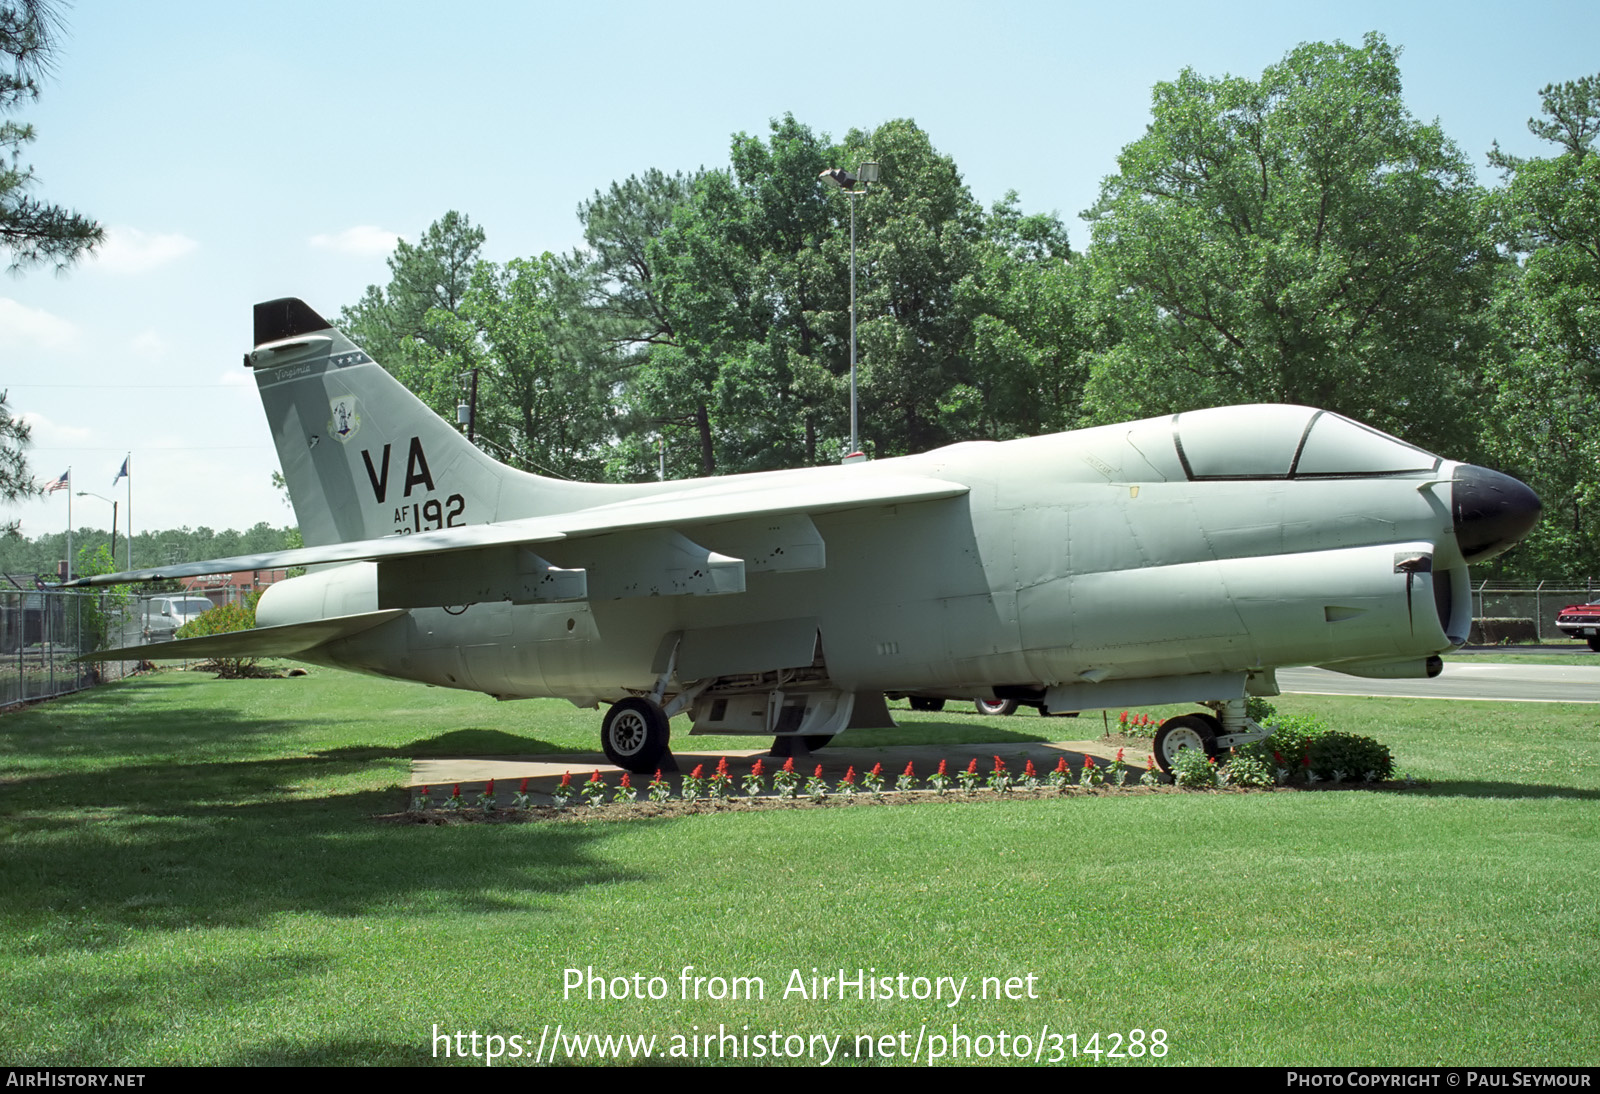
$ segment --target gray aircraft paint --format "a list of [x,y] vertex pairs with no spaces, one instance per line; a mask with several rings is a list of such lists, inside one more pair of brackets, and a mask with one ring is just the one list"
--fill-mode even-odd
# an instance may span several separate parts
[[1503,550],[1531,528],[1538,500],[1515,480],[1443,459],[1334,414],[1287,405],[1228,407],[1002,443],[972,442],[898,459],[719,478],[617,486],[560,482],[506,468],[479,451],[338,332],[327,326],[263,342],[249,355],[307,548],[93,579],[93,583],[228,570],[334,563],[268,589],[258,608],[259,633],[236,636],[237,648],[295,645],[296,629],[354,617],[294,654],[305,660],[512,698],[555,695],[583,705],[641,695],[690,697],[702,723],[717,694],[990,696],[997,689],[1033,688],[1053,710],[1238,698],[1248,691],[1275,694],[1275,666],[1322,665],[1364,675],[1427,675],[1432,657],[1464,642],[1470,621],[1467,563]]

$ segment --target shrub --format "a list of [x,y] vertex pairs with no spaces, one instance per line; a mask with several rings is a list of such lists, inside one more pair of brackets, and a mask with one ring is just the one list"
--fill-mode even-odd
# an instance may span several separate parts
[[1172,773],[1175,784],[1182,789],[1214,789],[1217,785],[1217,768],[1205,751],[1197,748],[1185,748],[1179,752],[1172,765]]
[[1276,707],[1261,696],[1250,696],[1246,698],[1246,717],[1264,727],[1275,717]]
[[1352,781],[1377,781],[1389,778],[1393,771],[1393,758],[1388,748],[1375,740],[1362,735],[1330,730],[1309,742],[1309,754],[1312,769],[1319,777],[1332,779],[1334,771],[1342,772],[1344,779]]
[[1337,770],[1348,780],[1366,780],[1370,771],[1376,779],[1386,779],[1393,773],[1393,760],[1388,748],[1370,737],[1334,730],[1314,716],[1281,716],[1274,719],[1269,737],[1236,750],[1236,759],[1246,759],[1263,764],[1270,772],[1281,766],[1289,771],[1291,780],[1306,780],[1306,759],[1310,760],[1309,770],[1320,780],[1330,779]]
[[1223,780],[1230,786],[1253,788],[1268,788],[1275,785],[1275,770],[1272,764],[1254,755],[1241,755],[1235,754],[1227,762],[1222,771]]
[[[246,597],[243,602],[234,602],[215,607],[180,627],[174,633],[174,639],[206,637],[256,628],[256,609],[261,593],[255,592]],[[207,667],[217,672],[220,677],[232,679],[248,676],[254,673],[258,657],[217,657],[206,663]]]

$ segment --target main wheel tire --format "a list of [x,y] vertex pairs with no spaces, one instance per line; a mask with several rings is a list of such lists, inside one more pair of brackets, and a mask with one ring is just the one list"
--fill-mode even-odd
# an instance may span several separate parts
[[944,709],[947,700],[940,698],[932,698],[913,696],[909,698],[909,703],[912,710],[924,712],[938,712]]
[[1174,717],[1164,721],[1155,736],[1152,749],[1157,763],[1166,774],[1171,775],[1174,762],[1181,751],[1187,748],[1201,749],[1208,756],[1216,756],[1216,734],[1208,716],[1195,714]]
[[818,735],[805,735],[801,738],[807,751],[817,751],[827,746],[834,738],[834,734],[820,734]]
[[609,763],[635,774],[646,774],[654,771],[667,751],[670,737],[669,720],[659,706],[645,699],[635,697],[622,700],[612,705],[603,723],[602,746]]
[[989,716],[1008,716],[1014,714],[1018,706],[1018,702],[1014,700],[996,700],[976,699],[975,704],[978,714]]
[[1600,653],[1600,637],[1588,637],[1587,643],[1592,652]]

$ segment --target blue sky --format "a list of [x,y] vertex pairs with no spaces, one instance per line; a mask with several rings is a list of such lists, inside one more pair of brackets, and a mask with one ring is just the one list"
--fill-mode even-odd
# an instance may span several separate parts
[[[127,499],[110,481],[131,450],[135,530],[293,521],[268,481],[277,461],[241,353],[248,348],[253,303],[294,294],[329,315],[387,277],[384,261],[396,237],[413,238],[450,208],[462,211],[487,230],[486,257],[499,261],[577,244],[576,206],[596,190],[652,166],[672,171],[725,165],[731,133],[761,133],[784,112],[831,135],[914,117],[985,205],[1016,189],[1026,210],[1061,213],[1076,247],[1088,243],[1079,215],[1148,120],[1151,85],[1184,69],[1254,77],[1303,40],[1359,41],[1374,29],[1400,48],[1407,106],[1419,119],[1437,119],[1490,183],[1484,155],[1493,141],[1520,155],[1546,152],[1525,130],[1543,85],[1600,72],[1600,7],[1589,3],[1138,4],[958,2],[757,5],[710,3],[461,3],[456,5],[279,1],[271,5],[81,0],[70,9],[59,61],[40,101],[13,114],[39,131],[29,153],[43,197],[96,217],[110,233],[102,254],[59,276],[43,269],[0,279],[0,386],[34,426],[31,468],[43,480],[72,466],[76,489]],[[29,536],[66,526],[65,494],[13,508]],[[106,526],[110,506],[94,498],[74,498],[73,524]]]

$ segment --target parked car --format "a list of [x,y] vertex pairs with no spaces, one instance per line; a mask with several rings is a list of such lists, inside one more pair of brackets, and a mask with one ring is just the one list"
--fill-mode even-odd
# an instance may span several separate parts
[[1556,624],[1559,630],[1570,637],[1585,639],[1592,651],[1600,652],[1600,602],[1584,604],[1572,605],[1562,608],[1558,614]]
[[146,642],[170,641],[177,629],[215,606],[205,597],[181,595],[151,597],[144,605],[142,634]]
[[[1030,706],[1046,716],[1041,699],[991,699],[977,698],[974,702],[977,713],[988,716],[1008,716],[1013,714],[1022,706]],[[909,703],[912,710],[917,711],[937,712],[944,710],[946,702],[944,698],[910,695]],[[1056,716],[1077,717],[1078,711],[1055,712]],[[888,698],[899,698],[903,696],[891,694]]]

